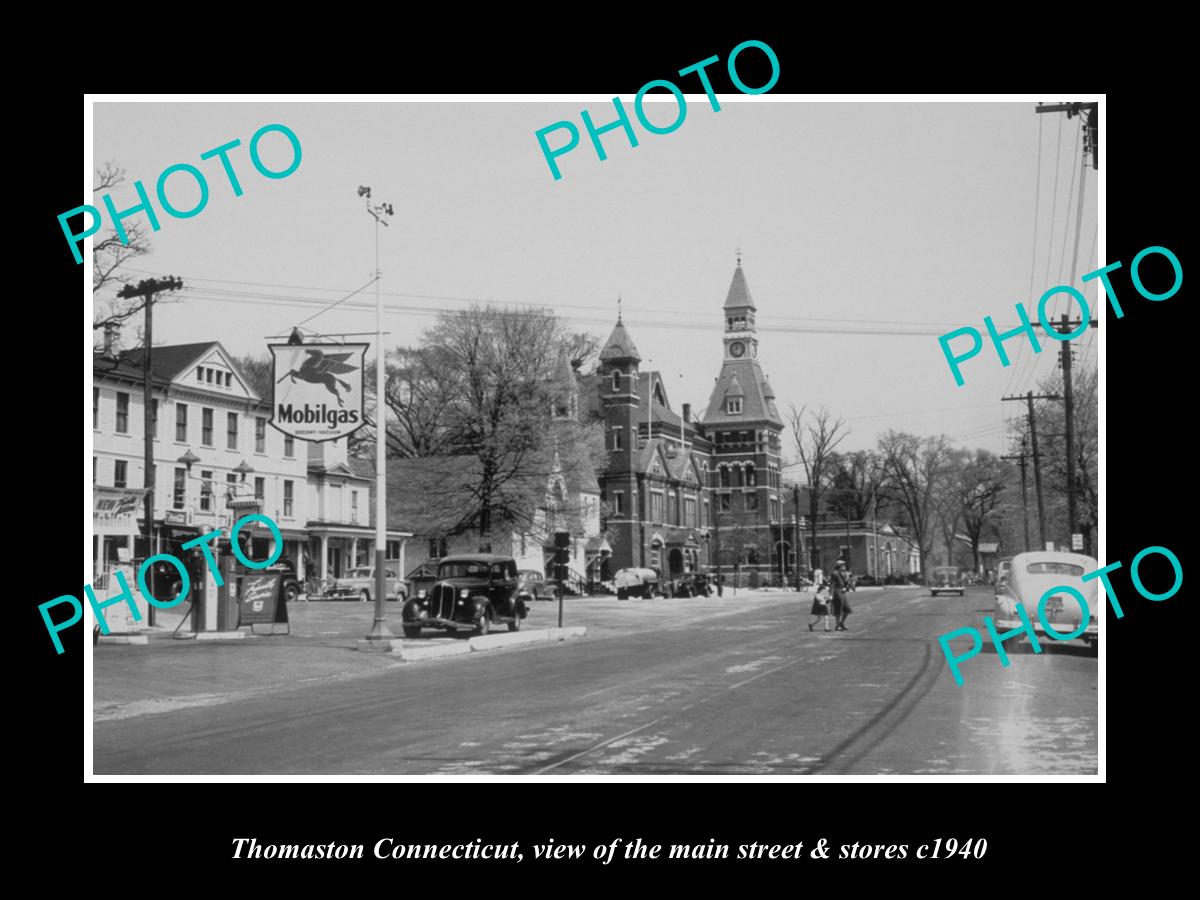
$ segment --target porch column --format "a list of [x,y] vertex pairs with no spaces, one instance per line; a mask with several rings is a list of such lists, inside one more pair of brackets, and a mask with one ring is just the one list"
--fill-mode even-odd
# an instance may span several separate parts
[[319,568],[320,578],[323,583],[328,578],[328,535],[322,533],[319,537],[320,543],[320,559]]

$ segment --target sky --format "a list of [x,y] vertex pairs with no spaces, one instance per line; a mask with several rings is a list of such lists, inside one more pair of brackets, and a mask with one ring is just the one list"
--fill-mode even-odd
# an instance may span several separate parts
[[[161,229],[150,234],[151,253],[131,263],[131,276],[179,275],[186,288],[155,309],[155,345],[216,339],[234,354],[267,355],[266,345],[298,324],[328,335],[375,331],[374,286],[327,311],[321,309],[371,282],[376,228],[356,190],[364,184],[396,211],[378,237],[387,346],[414,345],[441,309],[461,309],[473,302],[547,306],[577,329],[607,338],[622,299],[623,319],[648,368],[660,369],[672,407],[704,408],[722,361],[723,304],[740,247],[744,272],[758,309],[759,357],[785,413],[789,406],[827,407],[850,428],[841,450],[870,449],[886,429],[948,435],[959,446],[1010,452],[1004,421],[1025,409],[1000,397],[1025,392],[1057,369],[1057,343],[1034,355],[1022,337],[1006,343],[1014,364],[1004,369],[990,346],[963,366],[965,385],[956,386],[936,336],[992,315],[1001,331],[1019,324],[1013,305],[1024,302],[1032,318],[1043,290],[1069,282],[1078,229],[1077,277],[1098,267],[1096,171],[1085,167],[1083,217],[1077,229],[1080,118],[1034,111],[1035,102],[834,103],[720,95],[719,113],[701,95],[687,95],[687,116],[672,134],[652,135],[633,117],[631,97],[623,97],[639,143],[633,148],[620,128],[601,136],[609,158],[598,160],[579,116],[587,108],[598,126],[616,118],[610,98],[508,102],[96,102],[93,108],[93,167],[110,160],[126,170],[130,183],[111,193],[117,210],[135,205],[134,178],[152,195],[160,172],[174,163],[192,163],[205,174],[211,193],[206,208],[190,219],[171,218],[158,209]],[[252,167],[247,146],[258,128],[276,122],[293,129],[302,147],[301,165],[285,179],[266,179]],[[534,135],[561,119],[576,124],[581,144],[557,160],[564,177],[554,180]],[[199,155],[236,138],[243,143],[229,154],[245,193],[235,198],[218,160]],[[263,163],[281,170],[291,159],[286,139],[275,132],[261,141]],[[170,202],[187,210],[199,195],[185,174],[167,181]],[[1072,343],[1083,366],[1096,366],[1095,328]],[[670,99],[645,105],[651,120],[665,126],[677,112]],[[1051,316],[1080,313],[1060,295],[1048,304]],[[1096,315],[1096,281],[1082,290]]]

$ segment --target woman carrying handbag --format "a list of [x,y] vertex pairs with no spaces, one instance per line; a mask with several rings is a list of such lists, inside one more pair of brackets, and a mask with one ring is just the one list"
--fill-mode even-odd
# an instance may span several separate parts
[[818,569],[814,571],[814,598],[810,612],[813,618],[808,625],[809,632],[814,631],[814,626],[818,620],[824,619],[824,628],[826,632],[830,631],[829,622],[830,611],[828,602],[829,598],[822,571]]

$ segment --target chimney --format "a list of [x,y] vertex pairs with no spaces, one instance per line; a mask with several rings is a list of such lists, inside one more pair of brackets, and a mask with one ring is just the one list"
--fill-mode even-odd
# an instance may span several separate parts
[[115,333],[116,330],[114,325],[110,323],[105,325],[103,339],[103,355],[107,357],[112,356],[114,351]]

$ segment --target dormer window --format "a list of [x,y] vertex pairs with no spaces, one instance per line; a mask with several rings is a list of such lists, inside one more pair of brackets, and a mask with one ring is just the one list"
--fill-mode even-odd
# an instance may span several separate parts
[[742,414],[742,398],[738,397],[731,397],[726,399],[726,413],[732,415]]
[[204,382],[204,367],[197,367],[196,371],[197,377],[197,382]]

